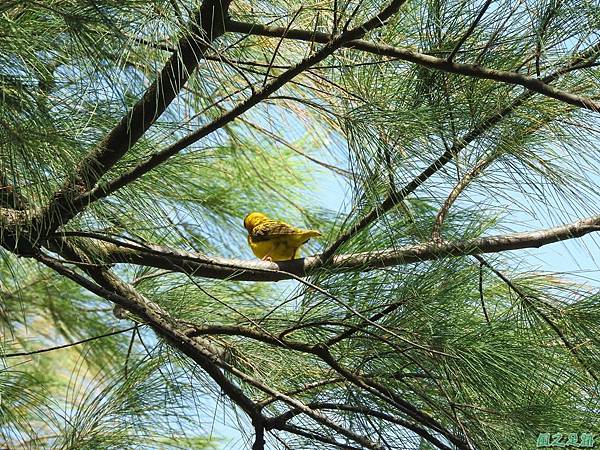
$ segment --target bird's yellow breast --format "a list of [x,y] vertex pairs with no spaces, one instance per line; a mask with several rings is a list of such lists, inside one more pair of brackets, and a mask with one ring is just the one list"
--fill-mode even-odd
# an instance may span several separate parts
[[268,256],[274,261],[282,261],[294,259],[299,257],[299,246],[294,247],[290,245],[287,239],[274,239],[266,241],[253,242],[251,236],[248,236],[248,242],[254,255],[259,258],[262,259]]

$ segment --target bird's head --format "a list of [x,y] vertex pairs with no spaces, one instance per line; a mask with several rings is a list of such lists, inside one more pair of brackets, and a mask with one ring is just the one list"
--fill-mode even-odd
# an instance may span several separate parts
[[244,219],[244,226],[250,233],[254,227],[268,219],[267,216],[261,213],[257,212],[250,212]]

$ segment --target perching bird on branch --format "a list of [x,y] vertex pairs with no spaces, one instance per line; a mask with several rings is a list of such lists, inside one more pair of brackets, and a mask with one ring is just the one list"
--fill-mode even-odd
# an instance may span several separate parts
[[248,231],[248,242],[255,256],[263,260],[272,261],[284,261],[294,259],[299,257],[299,248],[304,244],[312,237],[321,236],[320,232],[316,230],[309,230],[297,228],[283,222],[270,219],[262,213],[252,212],[245,217],[244,222],[244,226]]

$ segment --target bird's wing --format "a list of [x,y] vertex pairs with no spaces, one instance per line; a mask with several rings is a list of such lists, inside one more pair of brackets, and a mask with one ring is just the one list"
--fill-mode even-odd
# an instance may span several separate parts
[[283,222],[275,221],[269,221],[262,223],[253,228],[251,235],[251,239],[255,242],[272,240],[286,236],[299,234],[300,230]]

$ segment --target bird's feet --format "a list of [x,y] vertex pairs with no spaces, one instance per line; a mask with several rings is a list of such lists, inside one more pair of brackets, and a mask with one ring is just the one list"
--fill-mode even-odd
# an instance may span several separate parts
[[272,260],[271,256],[267,255],[262,258],[263,261],[272,262]]

